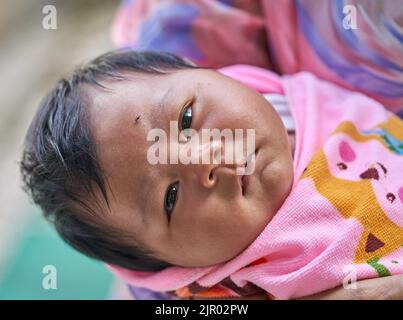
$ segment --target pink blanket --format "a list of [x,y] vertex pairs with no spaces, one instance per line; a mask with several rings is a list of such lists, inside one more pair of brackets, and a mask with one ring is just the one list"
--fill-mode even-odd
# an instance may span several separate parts
[[223,73],[233,77],[260,92],[284,92],[289,102],[296,124],[296,148],[294,158],[294,183],[292,191],[273,219],[251,245],[239,255],[226,263],[206,268],[189,268],[171,267],[159,272],[138,272],[111,267],[116,274],[132,285],[158,291],[170,291],[181,297],[196,295],[205,297],[220,296],[224,297],[249,295],[261,291],[268,293],[270,297],[284,299],[300,297],[316,293],[361,279],[371,278],[403,273],[403,121],[383,108],[378,102],[358,93],[353,93],[317,79],[306,72],[280,78],[268,71],[254,67],[239,65],[222,69]]

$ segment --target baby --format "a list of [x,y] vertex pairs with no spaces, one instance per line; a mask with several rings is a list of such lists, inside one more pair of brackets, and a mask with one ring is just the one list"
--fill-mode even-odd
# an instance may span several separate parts
[[[386,175],[402,170],[402,121],[390,114],[373,100],[320,82],[307,74],[282,79],[263,69],[245,66],[227,67],[217,71],[197,67],[188,61],[166,53],[126,51],[103,55],[59,82],[42,103],[28,131],[21,166],[25,187],[64,240],[81,252],[111,265],[113,270],[130,283],[159,291],[172,291],[183,297],[202,292],[224,296],[246,295],[250,285],[278,297],[296,297],[321,291],[339,285],[344,274],[332,263],[341,259],[334,254],[346,246],[343,239],[369,254],[353,254],[346,248],[345,261],[371,267],[383,256],[394,253],[394,271],[382,264],[390,273],[401,273],[401,254],[396,252],[403,243],[402,215],[403,191],[397,178],[388,180]],[[191,128],[199,135],[203,129],[255,130],[254,152],[248,160],[235,163],[216,162],[151,164],[148,157],[153,142],[148,137],[150,130],[157,128],[170,132],[170,121],[176,121],[180,135]],[[366,216],[369,210],[379,211],[378,220],[384,219],[393,240],[391,245],[379,236],[385,231],[374,229]],[[200,143],[195,149],[200,158],[226,152],[220,139],[217,143]],[[329,265],[326,283],[305,287],[323,267],[325,260]],[[349,202],[355,196],[354,192],[368,194],[368,199],[356,207]],[[169,143],[186,152],[189,139],[180,137]],[[395,154],[387,155],[387,167],[376,157],[397,147]],[[358,278],[377,277],[365,268],[358,270]],[[373,192],[386,193],[386,200],[376,202]],[[239,175],[237,169],[253,166],[251,174]],[[357,109],[355,104],[364,104],[368,113],[364,119],[363,106]],[[358,175],[346,173],[351,164]],[[380,180],[385,181],[382,185],[372,185]],[[357,119],[362,120],[357,130]],[[294,122],[296,132],[294,145]]]

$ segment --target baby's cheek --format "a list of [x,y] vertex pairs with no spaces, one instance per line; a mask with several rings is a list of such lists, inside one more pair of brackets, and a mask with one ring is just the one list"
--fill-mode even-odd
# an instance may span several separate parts
[[267,201],[271,201],[271,206],[273,210],[277,210],[282,204],[291,191],[293,180],[293,168],[292,163],[287,157],[282,159],[278,159],[275,163],[269,164],[266,168],[262,173],[262,175],[265,179],[266,185],[266,193]]

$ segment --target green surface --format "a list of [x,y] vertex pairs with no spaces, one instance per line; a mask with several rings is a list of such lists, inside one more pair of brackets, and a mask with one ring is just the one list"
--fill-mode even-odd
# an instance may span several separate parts
[[[105,299],[109,298],[109,291],[112,285],[113,277],[103,264],[87,258],[81,254],[75,251],[62,241],[48,223],[41,218],[37,217],[27,229],[19,245],[14,258],[10,262],[5,273],[0,276],[0,299]],[[46,265],[52,265],[56,267],[57,273],[57,289],[44,289],[42,285],[43,279],[47,275],[41,272]]]

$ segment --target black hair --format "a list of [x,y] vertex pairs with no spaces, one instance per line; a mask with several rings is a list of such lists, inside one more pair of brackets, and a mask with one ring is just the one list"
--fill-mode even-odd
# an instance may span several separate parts
[[85,85],[95,86],[106,89],[101,80],[124,80],[123,71],[130,71],[151,74],[164,74],[171,70],[199,68],[189,62],[170,53],[146,51],[141,52],[131,51],[113,51],[100,56],[87,64],[77,69],[69,76],[60,80],[41,103],[26,135],[22,159],[20,165],[24,189],[41,209],[45,218],[52,223],[62,239],[77,250],[88,256],[110,264],[134,270],[145,271],[154,271],[162,269],[170,265],[154,257],[152,253],[137,245],[123,241],[124,236],[120,230],[116,230],[110,226],[103,225],[101,200],[109,209],[107,193],[107,183],[97,159],[96,146],[89,127],[88,105],[92,102],[85,92]]

